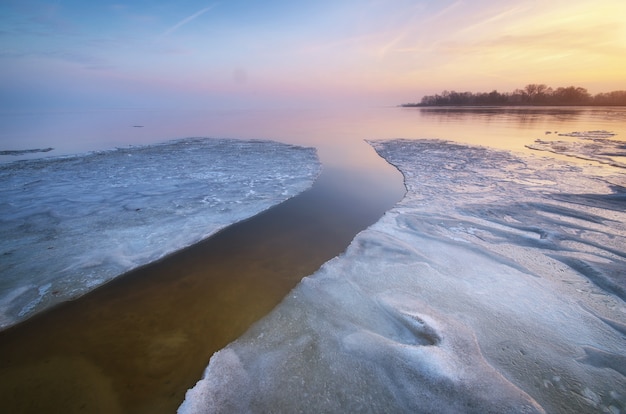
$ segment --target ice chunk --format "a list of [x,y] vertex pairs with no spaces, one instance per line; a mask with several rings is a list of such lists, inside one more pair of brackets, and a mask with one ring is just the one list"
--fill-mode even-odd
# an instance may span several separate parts
[[357,236],[344,255],[327,262],[318,272],[302,281],[272,313],[251,328],[246,334],[213,356],[203,378],[188,392],[180,413],[253,412],[428,412],[450,413],[522,412],[578,413],[605,412],[626,407],[623,332],[616,328],[624,325],[626,306],[622,298],[598,286],[554,253],[613,269],[626,269],[626,214],[622,199],[613,196],[623,191],[625,176],[592,175],[602,167],[583,167],[529,157],[523,159],[505,152],[432,140],[371,142],[377,151],[404,174],[408,195],[378,222]]
[[129,270],[157,259],[203,239],[228,225],[256,214],[308,188],[319,173],[320,167],[315,150],[267,141],[248,141],[198,138],[180,140],[151,146],[123,148],[84,155],[16,162],[0,166],[0,269],[0,328],[4,328],[57,302],[75,297]]

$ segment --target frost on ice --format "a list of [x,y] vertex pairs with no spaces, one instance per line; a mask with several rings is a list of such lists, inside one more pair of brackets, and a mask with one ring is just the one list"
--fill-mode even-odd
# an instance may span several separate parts
[[372,142],[378,153],[403,172],[407,189],[405,198],[374,225],[357,236],[344,255],[327,262],[318,272],[302,281],[277,308],[236,341],[214,354],[202,379],[187,394],[181,413],[284,412],[555,413],[614,413],[626,411],[626,305],[624,297],[626,262],[626,177],[623,173],[595,175],[593,168],[532,157],[521,158],[505,152],[435,140]]
[[314,149],[270,142],[211,139],[186,139],[152,146],[126,148],[84,155],[16,162],[0,166],[0,329],[7,327],[55,303],[75,297],[129,270],[157,259],[203,239],[228,225],[254,215],[293,196],[309,187],[317,176],[320,166]]

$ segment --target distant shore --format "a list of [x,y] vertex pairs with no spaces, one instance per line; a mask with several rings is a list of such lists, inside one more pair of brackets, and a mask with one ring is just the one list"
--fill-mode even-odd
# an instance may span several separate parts
[[474,107],[487,108],[511,108],[518,107],[531,108],[535,107],[539,108],[544,107],[626,107],[626,103],[622,104],[544,104],[433,104],[411,103],[406,103],[404,104],[400,104],[399,107],[408,108],[416,107],[425,108],[470,108]]
[[402,104],[403,107],[439,106],[626,106],[626,91],[622,90],[614,91],[592,95],[585,88],[573,86],[552,88],[544,84],[528,84],[524,88],[509,92],[501,93],[496,90],[489,92],[461,92],[445,90],[439,94],[423,96],[419,103],[410,103]]

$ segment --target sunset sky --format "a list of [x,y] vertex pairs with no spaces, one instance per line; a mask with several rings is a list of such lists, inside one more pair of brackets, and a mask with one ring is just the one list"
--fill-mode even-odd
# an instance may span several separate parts
[[166,1],[1,0],[0,5],[0,108],[167,107],[241,107],[307,105],[337,103],[375,105],[391,105],[419,100],[421,96],[446,90],[507,92],[530,83],[545,83],[553,87],[574,85],[585,87],[592,93],[626,89],[626,0],[380,0],[260,1],[232,0],[217,2],[192,0]]

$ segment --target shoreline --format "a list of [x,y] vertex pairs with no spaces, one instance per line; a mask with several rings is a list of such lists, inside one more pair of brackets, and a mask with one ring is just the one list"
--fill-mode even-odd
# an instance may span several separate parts
[[603,107],[612,108],[626,108],[626,105],[622,104],[609,105],[605,104],[560,104],[519,104],[502,104],[498,105],[492,104],[479,105],[481,104],[464,105],[460,104],[440,105],[412,104],[401,104],[396,107],[403,108],[469,108],[467,109],[476,108],[514,108],[516,107],[529,109],[532,108],[566,108],[570,107],[575,108],[587,107],[594,108],[599,108]]
[[60,302],[71,300],[130,271],[205,239],[226,226],[261,212],[310,187],[320,172],[321,166],[315,149],[257,140],[234,140],[207,138],[187,138],[148,145],[48,158],[0,165],[0,178],[5,182],[0,194],[7,202],[0,205],[0,235],[0,251],[3,289],[0,293],[0,329],[4,329]]
[[378,153],[403,172],[408,194],[374,225],[357,235],[346,252],[303,280],[273,311],[212,357],[203,377],[189,391],[179,413],[280,412],[355,412],[520,412],[549,413],[613,411],[624,406],[623,326],[624,294],[597,281],[611,281],[612,273],[624,268],[626,230],[623,210],[624,174],[602,177],[570,163],[518,157],[510,152],[438,140],[397,140],[371,141]]
[[[360,177],[354,172],[323,168],[320,176],[310,189],[257,215],[223,229],[206,240],[158,261],[130,272],[83,296],[37,315],[0,333],[0,393],[6,409],[24,413],[29,406],[45,410],[67,408],[78,402],[94,409],[101,406],[120,412],[173,412],[182,402],[185,391],[197,381],[212,354],[242,334],[253,322],[266,314],[304,277],[312,273],[328,260],[342,253],[357,233],[378,220],[401,196],[392,201],[393,192],[404,191],[399,174],[395,191],[389,192],[390,183],[377,191],[388,196],[359,212],[349,207],[363,204],[364,191],[373,191],[379,183]],[[74,392],[58,383],[73,384],[79,389],[94,387],[94,400],[84,400],[88,392]],[[46,396],[54,395],[58,400],[46,401]],[[59,382],[59,367],[65,367]],[[352,182],[353,188],[342,188]]]
[[[375,122],[363,123],[361,117],[358,124],[352,117],[349,125],[331,123],[308,137],[293,139],[300,144],[304,143],[310,145],[314,138],[320,142],[318,149],[323,148],[321,152],[325,173],[332,172],[327,168],[329,164],[334,166],[341,165],[346,162],[350,165],[349,169],[359,181],[355,181],[351,182],[349,187],[366,187],[365,189],[359,190],[361,194],[365,194],[374,199],[376,194],[371,194],[380,189],[385,190],[385,184],[392,181],[402,187],[401,192],[405,192],[401,184],[403,178],[397,173],[397,180],[388,180],[373,187],[359,175],[364,172],[371,173],[369,166],[368,169],[358,170],[358,164],[362,161],[355,162],[353,158],[357,153],[360,160],[366,153],[352,143],[357,139],[360,144],[362,137],[370,136],[383,138],[387,136],[413,136],[418,135],[438,137],[445,137],[449,135],[450,140],[461,139],[465,143],[464,137],[480,137],[481,139],[478,145],[490,146],[492,144],[499,145],[500,141],[489,141],[489,137],[496,136],[500,137],[504,136],[508,137],[510,141],[506,146],[507,150],[518,151],[525,146],[516,144],[516,142],[526,143],[530,142],[529,138],[534,138],[542,136],[545,130],[567,130],[571,131],[580,128],[576,127],[569,128],[569,122],[562,122],[558,120],[551,120],[548,115],[542,116],[538,123],[539,127],[530,128],[515,118],[511,124],[505,128],[500,128],[506,120],[507,125],[509,125],[509,118],[497,118],[495,123],[489,123],[491,129],[481,128],[482,123],[474,117],[469,117],[463,120],[463,125],[462,129],[455,128],[455,123],[446,118],[437,117],[419,118],[419,125],[413,125],[416,123],[414,117],[410,116],[414,112],[410,111],[395,111],[393,117],[383,119],[386,123],[381,120]],[[85,351],[87,344],[85,341],[85,349],[69,349],[75,346],[70,344],[73,341],[79,341],[74,336],[78,334],[79,339],[84,341],[87,336],[89,340],[96,340],[98,333],[98,329],[93,329],[92,326],[101,322],[102,318],[106,319],[107,309],[102,311],[100,316],[92,318],[92,324],[84,322],[88,315],[76,316],[76,319],[83,319],[83,323],[74,323],[72,326],[80,328],[78,332],[69,328],[64,328],[62,323],[55,325],[44,334],[40,333],[35,333],[31,330],[30,334],[25,333],[21,334],[24,342],[28,347],[33,342],[40,341],[40,345],[50,337],[57,350],[63,350],[63,353],[75,354],[78,355],[87,353],[90,359],[98,359],[91,356],[90,351]],[[174,332],[168,332],[168,335],[155,338],[155,344],[150,348],[154,352],[161,351],[162,353],[169,349],[175,348],[182,338]],[[41,363],[39,367],[45,367],[44,361],[58,359],[58,355],[62,352],[40,352],[29,360],[25,358],[21,361],[35,370],[34,364]],[[616,128],[620,131],[624,131],[622,127],[613,121],[607,125],[613,125],[611,128],[602,123],[606,121],[603,117],[600,121],[594,120],[590,120],[587,116],[583,117],[586,130],[597,128],[599,123],[604,129],[612,129]],[[120,323],[131,325],[130,319],[134,319],[138,325],[146,326],[150,324],[157,324],[159,323],[149,320],[150,315],[142,315],[138,313],[132,313],[127,316]],[[112,328],[109,330],[101,329],[102,337],[107,339],[116,353],[123,352],[116,348],[115,339],[108,339],[112,334],[125,331]],[[254,135],[263,135],[272,136],[276,135],[276,131],[262,128],[258,125],[252,122],[255,131]],[[314,117],[313,121],[307,118],[303,119],[297,118],[298,123],[311,128],[319,123],[318,117]],[[82,370],[86,376],[94,373],[94,370],[86,367],[84,363],[73,363],[76,370]],[[291,130],[283,133],[282,139],[287,140],[286,136],[298,136],[305,127],[298,127],[298,130]],[[323,137],[332,136],[336,136],[343,135],[347,137],[344,146],[344,141],[333,140],[332,143],[327,143]],[[363,201],[360,197],[351,198],[359,202],[352,206],[353,213],[359,213],[359,206],[364,202],[369,204],[370,200]],[[110,363],[111,367],[106,367],[105,377],[110,378],[109,372],[119,371],[120,366],[114,366]],[[60,370],[56,370],[57,378],[54,371],[50,367],[50,381],[57,381]],[[342,181],[350,181],[352,177],[345,178],[342,171],[338,171],[335,176],[341,178]],[[208,356],[206,356],[206,360],[202,361],[196,369],[201,370],[205,367],[208,361]],[[48,384],[44,382],[42,386],[42,391],[49,389],[52,383]],[[60,343],[67,338],[70,346],[64,346]],[[383,164],[388,164],[377,155],[374,157]],[[193,379],[194,382],[200,377],[201,371],[198,372]],[[378,125],[376,122],[380,123],[380,129],[388,132],[381,133],[376,127]],[[446,127],[445,131],[438,125],[439,121]],[[67,395],[73,395],[79,392],[75,390],[73,394],[68,390]],[[0,348],[3,342],[3,337],[0,333]],[[61,326],[60,330],[53,330],[54,326]],[[113,301],[117,300],[116,295],[111,295]],[[467,141],[475,142],[478,139],[472,138]],[[87,305],[83,304],[81,309],[87,309]],[[371,149],[370,145],[363,145],[369,150]],[[396,168],[390,167],[396,174],[397,172]],[[387,211],[389,208],[381,208],[381,211]],[[154,284],[160,284],[157,277]],[[101,353],[103,355],[107,352],[104,348]],[[362,119],[377,119],[370,117],[366,117]],[[553,111],[558,115],[562,111]],[[27,398],[36,399],[31,397],[37,394],[33,394]],[[30,379],[37,380],[36,375]],[[23,354],[27,354],[28,350],[24,350]],[[160,263],[161,269],[163,268],[163,263]],[[349,134],[345,131],[354,131]],[[82,332],[90,329],[91,332]],[[141,296],[141,291],[136,293]],[[131,363],[136,364],[132,361],[126,361]],[[180,264],[184,262],[181,258]],[[145,277],[152,277],[146,274]],[[0,351],[0,358],[3,354]],[[70,372],[74,368],[69,368]],[[85,382],[90,382],[87,378]],[[159,388],[163,385],[159,383]],[[593,111],[594,107],[589,109]],[[375,154],[373,150],[370,153]],[[18,376],[13,377],[15,380]],[[437,122],[436,126],[433,122]],[[137,334],[141,334],[140,330]],[[64,351],[67,347],[68,351]],[[129,375],[133,375],[131,371]],[[25,339],[28,336],[29,340]],[[578,114],[582,112],[575,112]],[[208,306],[211,304],[204,304]]]

